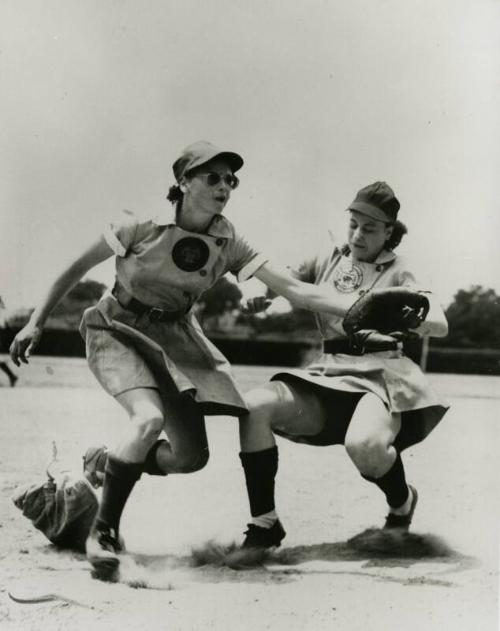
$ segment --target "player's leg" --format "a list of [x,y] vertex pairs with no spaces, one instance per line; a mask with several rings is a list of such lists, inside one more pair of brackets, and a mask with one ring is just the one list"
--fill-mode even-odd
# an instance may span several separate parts
[[[163,401],[163,427],[168,439],[157,439],[149,449],[143,462],[142,472],[150,475],[163,476],[174,473],[187,473],[197,471],[205,466],[209,457],[209,452],[204,417],[198,404],[188,396],[180,396]],[[89,447],[84,456],[84,474],[95,488],[101,487],[108,455],[108,450],[105,446]]]
[[167,436],[168,440],[162,439],[157,441],[149,451],[144,464],[144,472],[154,475],[164,475],[178,473],[188,473],[200,470],[207,464],[209,457],[209,450],[204,417],[198,404],[189,396],[181,396],[163,401],[165,413],[163,429]]
[[252,517],[243,547],[260,547],[264,548],[279,545],[285,534],[275,509],[275,479],[278,468],[278,452],[273,433],[273,429],[289,436],[299,436],[316,435],[321,431],[326,421],[325,410],[315,393],[306,386],[275,381],[251,391],[245,396],[250,413],[240,418],[240,437],[241,451],[240,456],[243,468]]
[[119,394],[115,398],[127,411],[130,421],[121,440],[107,455],[103,486],[102,497],[96,519],[87,543],[87,556],[97,570],[111,570],[118,565],[118,555],[122,548],[119,537],[119,527],[121,516],[127,500],[135,484],[141,475],[144,461],[150,449],[156,442],[164,424],[164,411],[162,402],[157,390],[150,388],[138,388]]
[[346,433],[345,446],[348,454],[363,477],[378,486],[385,495],[389,508],[389,514],[386,521],[385,528],[409,528],[417,500],[416,489],[407,485],[404,468],[400,455],[393,445],[401,426],[401,414],[391,414],[380,399],[375,395],[368,393],[362,397],[357,405]]

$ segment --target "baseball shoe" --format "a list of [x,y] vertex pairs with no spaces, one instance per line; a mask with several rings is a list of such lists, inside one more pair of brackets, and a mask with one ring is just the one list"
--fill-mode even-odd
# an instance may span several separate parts
[[264,549],[274,547],[279,547],[286,533],[280,521],[276,520],[271,528],[267,528],[261,527],[254,524],[248,524],[248,530],[244,533],[246,536],[241,548],[251,548]]
[[101,446],[97,447],[91,447],[87,449],[83,457],[83,471],[86,478],[93,487],[97,489],[103,485],[105,469],[108,451],[106,446]]
[[416,489],[413,486],[409,485],[408,486],[412,494],[412,500],[409,512],[405,515],[399,515],[391,513],[388,514],[383,528],[387,530],[397,529],[402,530],[408,530],[412,520],[418,500],[418,494]]
[[124,550],[124,543],[122,538],[118,536],[115,530],[111,528],[94,525],[86,542],[86,551],[87,559],[93,567],[96,577],[108,581],[119,565],[119,556]]

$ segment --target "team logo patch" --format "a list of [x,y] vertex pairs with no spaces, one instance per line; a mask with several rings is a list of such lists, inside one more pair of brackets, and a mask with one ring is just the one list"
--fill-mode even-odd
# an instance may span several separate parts
[[203,240],[193,237],[186,237],[178,241],[173,248],[172,253],[172,258],[177,267],[184,271],[191,272],[199,270],[207,263],[210,253],[209,248]]
[[337,290],[343,293],[351,293],[360,287],[363,281],[363,270],[358,266],[353,264],[349,267],[339,267],[336,271],[333,280],[335,286]]

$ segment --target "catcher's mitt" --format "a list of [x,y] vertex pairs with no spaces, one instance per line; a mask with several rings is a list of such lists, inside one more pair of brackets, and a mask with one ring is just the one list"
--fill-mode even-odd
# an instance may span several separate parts
[[406,332],[419,326],[425,319],[429,310],[429,301],[425,294],[402,287],[393,287],[384,289],[374,289],[361,296],[351,307],[346,314],[342,324],[346,334],[350,336],[363,329],[372,329],[381,333]]

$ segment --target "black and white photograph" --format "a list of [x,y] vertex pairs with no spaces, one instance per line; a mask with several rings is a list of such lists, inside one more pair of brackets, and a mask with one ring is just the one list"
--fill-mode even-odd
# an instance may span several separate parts
[[500,233],[500,1],[494,0],[3,0],[0,9],[0,623],[1,631],[261,631],[444,631],[499,631],[500,248],[495,243]]

